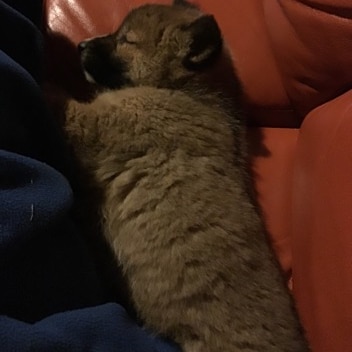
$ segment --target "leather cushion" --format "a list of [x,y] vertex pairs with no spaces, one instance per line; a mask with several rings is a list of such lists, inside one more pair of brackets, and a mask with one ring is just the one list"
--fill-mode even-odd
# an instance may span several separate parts
[[[352,61],[352,3],[347,0],[330,1],[324,0],[276,0],[269,1],[247,0],[199,0],[198,2],[204,10],[213,13],[221,26],[226,41],[232,52],[238,73],[243,84],[246,95],[247,108],[252,124],[264,126],[285,127],[298,127],[305,116],[310,110],[349,89],[352,81],[352,71],[349,66]],[[100,2],[92,0],[46,0],[46,22],[50,31],[60,33],[75,44],[88,37],[99,35],[114,31],[128,11],[133,7],[146,3],[146,0],[105,0]],[[61,58],[65,61],[56,63],[56,70],[60,70],[60,64],[67,68],[69,60],[65,60],[65,53],[61,52]],[[77,70],[66,70],[61,67],[61,72],[72,78],[72,72],[79,76]],[[165,0],[153,0],[159,3],[171,3]]]
[[351,234],[352,224],[352,159],[351,155],[352,145],[352,125],[351,121],[352,111],[352,90],[334,100],[312,111],[305,120],[300,132],[294,170],[293,185],[292,230],[294,290],[300,312],[313,344],[313,350],[319,352],[333,352],[350,351],[352,344],[352,282],[351,278],[352,266],[352,238]]

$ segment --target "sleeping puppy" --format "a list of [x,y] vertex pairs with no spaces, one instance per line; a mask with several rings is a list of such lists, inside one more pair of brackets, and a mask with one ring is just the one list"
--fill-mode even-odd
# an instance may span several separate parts
[[266,238],[262,222],[254,205],[249,187],[246,154],[245,130],[239,110],[240,88],[233,71],[229,72],[233,97],[230,101],[217,73],[222,65],[223,45],[220,30],[213,16],[202,14],[198,8],[183,1],[176,1],[171,5],[146,5],[132,10],[116,33],[82,42],[79,47],[85,77],[105,88],[91,103],[68,102],[66,111],[65,132],[76,156],[102,196],[98,204],[104,234],[126,276],[135,308],[146,327],[177,342],[185,352],[304,352],[309,350],[291,299]]

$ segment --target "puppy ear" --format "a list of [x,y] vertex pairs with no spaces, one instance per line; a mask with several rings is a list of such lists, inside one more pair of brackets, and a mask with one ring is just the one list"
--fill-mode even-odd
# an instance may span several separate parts
[[176,5],[188,7],[196,7],[196,6],[192,4],[185,0],[174,0],[173,3],[173,5]]
[[220,54],[222,50],[222,37],[220,29],[215,19],[212,15],[203,15],[187,26],[182,29],[188,34],[190,38],[188,52],[183,61],[185,67],[192,70],[200,69],[212,63]]

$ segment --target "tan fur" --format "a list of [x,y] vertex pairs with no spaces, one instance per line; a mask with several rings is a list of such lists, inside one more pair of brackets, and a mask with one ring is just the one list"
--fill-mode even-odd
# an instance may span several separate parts
[[[208,73],[214,72],[218,60],[211,61],[207,67],[197,70],[185,68],[183,59],[189,52],[192,38],[185,26],[202,16],[198,9],[182,5],[172,6],[149,5],[133,11],[121,27],[110,39],[128,35],[124,40],[111,47],[112,53],[123,59],[129,80],[119,88],[100,93],[92,102],[85,104],[70,100],[67,108],[65,129],[69,141],[87,173],[93,176],[95,184],[104,194],[100,205],[105,235],[123,268],[129,283],[133,302],[139,315],[147,327],[178,342],[186,352],[304,352],[308,350],[291,298],[283,282],[279,269],[266,240],[262,223],[247,189],[248,172],[245,166],[246,147],[241,116],[235,113],[209,83]],[[212,44],[190,58],[195,62],[203,60],[213,48]]]

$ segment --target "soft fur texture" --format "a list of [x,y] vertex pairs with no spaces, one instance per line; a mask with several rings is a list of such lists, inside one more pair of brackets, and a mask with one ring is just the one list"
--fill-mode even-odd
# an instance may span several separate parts
[[[79,44],[83,68],[92,80],[110,89],[99,94],[92,102],[84,104],[74,101],[68,103],[65,129],[76,156],[102,194],[100,207],[104,233],[125,273],[136,310],[147,327],[178,342],[185,352],[304,352],[308,350],[293,304],[266,238],[264,229],[248,188],[248,172],[245,166],[246,146],[241,116],[219,90],[221,83],[216,73],[221,62],[222,44],[220,31],[213,17],[202,13],[184,1],[177,1],[172,5],[146,5],[131,12],[116,33]],[[239,96],[238,82],[233,78],[234,104]]]

